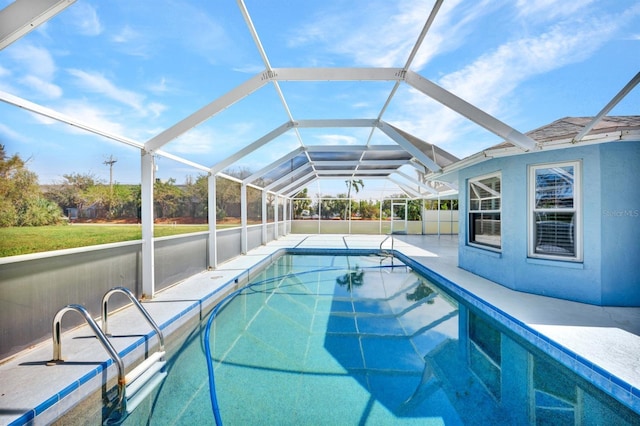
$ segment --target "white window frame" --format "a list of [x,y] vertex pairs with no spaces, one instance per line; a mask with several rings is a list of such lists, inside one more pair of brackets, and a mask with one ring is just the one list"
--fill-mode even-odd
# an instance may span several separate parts
[[[547,259],[574,262],[581,262],[583,257],[582,234],[583,236],[582,221],[582,165],[580,160],[563,162],[529,165],[528,199],[528,257],[533,258]],[[572,222],[574,251],[573,255],[546,253],[542,253],[536,252],[537,239],[535,222],[537,213],[573,213],[573,218]],[[573,189],[572,187],[573,201],[573,207],[536,208],[536,171],[542,169],[562,168],[568,166],[573,166]]]
[[[495,172],[490,174],[480,176],[469,179],[468,178],[467,187],[468,194],[467,195],[468,204],[467,211],[467,227],[466,232],[467,238],[467,242],[470,246],[496,251],[501,251],[502,245],[502,201],[502,187],[503,181],[501,172]],[[489,242],[484,243],[478,240],[472,241],[471,228],[472,213],[496,213],[500,215],[500,239],[499,244],[492,244]],[[500,208],[498,209],[483,210],[481,207],[477,209],[472,209],[472,203],[471,199],[473,190],[472,186],[483,180],[489,179],[496,177],[500,179],[500,193],[492,198],[498,198],[500,201]],[[485,188],[489,192],[493,191],[491,188]]]

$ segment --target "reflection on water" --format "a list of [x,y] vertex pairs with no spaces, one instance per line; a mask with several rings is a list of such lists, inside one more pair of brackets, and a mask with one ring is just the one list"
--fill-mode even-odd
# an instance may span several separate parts
[[[413,292],[406,293],[407,300],[412,301],[419,301],[428,297],[435,293],[433,289],[427,285],[425,281],[420,280],[418,285]],[[425,302],[429,304],[434,304],[434,299],[430,299]]]
[[[215,320],[211,344],[215,365],[217,395],[224,424],[433,424],[508,425],[517,424],[624,425],[640,424],[640,417],[561,366],[497,327],[491,319],[455,300],[432,283],[407,268],[389,264],[390,260],[374,257],[284,256],[254,280],[263,283],[233,299]],[[200,341],[195,341],[170,362],[172,371],[154,401],[155,412],[142,424],[183,424],[212,417],[207,386],[207,374]]]
[[353,287],[358,287],[363,285],[364,270],[363,272],[358,265],[356,265],[355,270],[347,272],[343,275],[336,278],[336,283],[341,286],[346,286],[347,290],[351,291]]

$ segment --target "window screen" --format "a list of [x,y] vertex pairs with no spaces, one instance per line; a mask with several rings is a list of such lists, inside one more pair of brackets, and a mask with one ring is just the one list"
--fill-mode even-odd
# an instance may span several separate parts
[[469,197],[469,242],[475,244],[483,245],[495,248],[501,248],[501,174],[492,175],[470,180],[468,189]]
[[567,163],[555,165],[531,166],[532,217],[531,222],[532,228],[530,250],[530,255],[541,257],[558,257],[575,259],[578,257],[577,226],[578,205],[577,201],[578,179],[578,163]]

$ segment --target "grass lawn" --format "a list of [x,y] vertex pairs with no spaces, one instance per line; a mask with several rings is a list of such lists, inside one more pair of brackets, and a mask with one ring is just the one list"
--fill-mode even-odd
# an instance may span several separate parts
[[[49,251],[141,239],[141,225],[86,225],[82,225],[0,228],[0,257],[4,257],[25,254]],[[159,237],[204,231],[208,231],[208,225],[154,225],[154,236]]]

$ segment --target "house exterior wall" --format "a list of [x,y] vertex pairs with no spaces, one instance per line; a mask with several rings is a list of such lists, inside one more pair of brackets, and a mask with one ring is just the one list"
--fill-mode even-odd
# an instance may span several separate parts
[[[639,246],[640,236],[640,177],[636,170],[640,160],[640,142],[615,142],[603,144],[545,151],[493,159],[465,168],[459,172],[460,197],[459,267],[515,290],[582,302],[599,305],[626,306],[640,306],[640,280],[636,265],[640,256]],[[528,258],[528,190],[528,165],[578,160],[581,164],[582,188],[581,208],[583,222],[582,233],[583,259],[579,262]],[[495,251],[468,245],[468,180],[474,178],[499,171],[502,177],[501,250]]]
[[601,147],[602,181],[601,191],[602,207],[600,216],[601,224],[602,256],[603,260],[602,271],[602,300],[604,305],[623,304],[615,302],[627,300],[634,301],[633,306],[640,306],[640,172],[640,143],[626,143],[606,144]]

